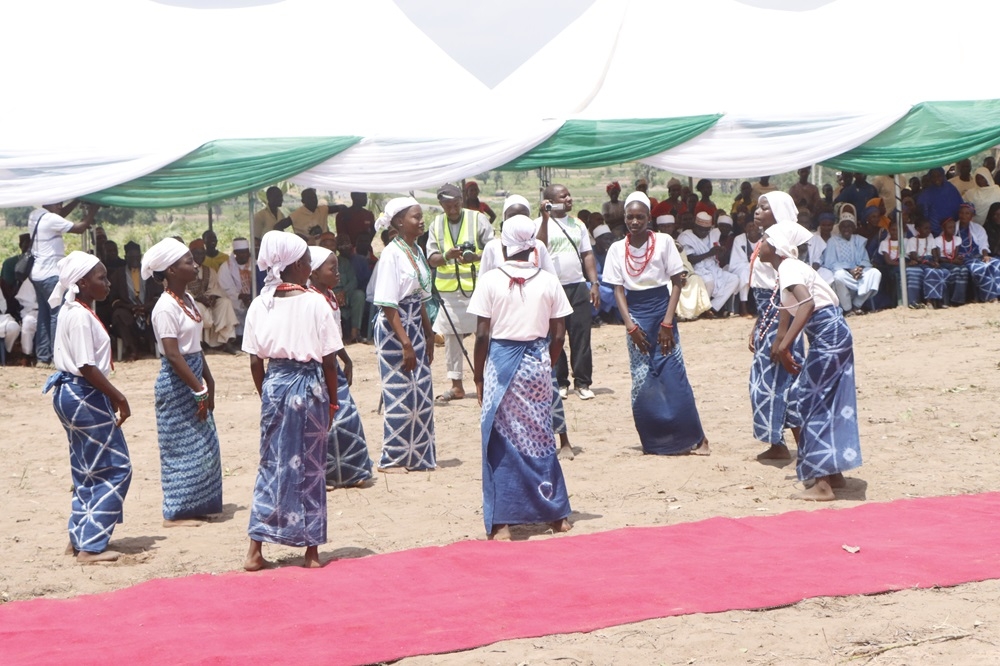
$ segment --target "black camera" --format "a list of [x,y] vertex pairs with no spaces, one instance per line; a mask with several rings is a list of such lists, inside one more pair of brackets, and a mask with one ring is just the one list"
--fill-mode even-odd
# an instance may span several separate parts
[[471,242],[467,242],[461,244],[457,246],[462,252],[463,254],[468,253],[475,253],[477,249],[476,244]]

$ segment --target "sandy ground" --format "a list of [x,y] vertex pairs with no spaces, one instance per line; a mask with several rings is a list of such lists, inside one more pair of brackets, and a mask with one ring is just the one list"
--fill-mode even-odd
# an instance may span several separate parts
[[[216,416],[222,445],[226,513],[221,521],[197,528],[163,529],[152,385],[160,362],[151,360],[119,365],[114,381],[129,397],[134,414],[125,427],[136,473],[126,503],[125,523],[117,528],[111,546],[128,554],[116,565],[81,567],[63,555],[70,486],[65,436],[40,386],[47,372],[39,369],[0,368],[0,455],[4,461],[0,491],[5,510],[0,515],[0,597],[3,601],[104,592],[153,578],[238,570],[246,549],[247,509],[257,466],[258,408],[245,357],[209,356],[218,387]],[[786,499],[795,488],[793,467],[764,467],[753,458],[762,447],[752,440],[746,382],[750,356],[746,349],[748,320],[684,323],[680,329],[689,373],[713,452],[711,457],[658,458],[641,455],[629,411],[629,376],[621,326],[594,330],[595,400],[586,404],[572,396],[565,404],[577,460],[563,464],[575,514],[574,535],[634,525],[663,525],[718,516],[745,516],[830,507],[802,504]],[[869,661],[878,664],[1000,664],[1000,581],[863,597],[813,599],[775,610],[675,617],[579,634],[502,642],[463,653],[403,660],[408,664],[646,664],[757,664],[840,663],[867,650],[891,647]],[[850,320],[855,336],[864,466],[855,472],[836,506],[909,497],[993,491],[1000,485],[996,396],[1000,390],[1000,306],[971,305],[946,311],[892,311]],[[479,411],[473,399],[436,409],[439,471],[380,477],[374,487],[329,493],[329,544],[320,551],[325,560],[484,537],[481,510]],[[354,396],[361,408],[372,456],[378,459],[382,419],[375,413],[379,389],[373,348],[355,345],[348,349],[355,360]],[[292,565],[300,561],[301,550],[265,546],[266,555]],[[434,367],[438,393],[445,388],[442,349]],[[775,553],[774,567],[800,566]],[[534,532],[529,538],[558,538]]]

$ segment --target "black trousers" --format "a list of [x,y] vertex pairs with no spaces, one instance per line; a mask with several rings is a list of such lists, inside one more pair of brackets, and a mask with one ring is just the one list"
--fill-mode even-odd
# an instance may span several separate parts
[[[575,388],[588,388],[592,383],[592,362],[591,339],[592,308],[589,289],[586,282],[563,286],[564,291],[574,310],[572,314],[566,317],[566,326]],[[556,367],[557,380],[560,387],[569,387],[569,367],[565,350],[560,355]]]

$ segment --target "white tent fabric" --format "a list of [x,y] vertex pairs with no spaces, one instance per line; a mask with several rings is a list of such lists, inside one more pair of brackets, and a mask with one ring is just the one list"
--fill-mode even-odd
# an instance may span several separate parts
[[510,131],[502,135],[459,137],[444,139],[404,139],[380,138],[366,139],[327,161],[293,178],[293,182],[301,185],[333,190],[397,192],[424,187],[435,187],[444,182],[459,180],[503,165],[549,138],[563,124],[558,121],[548,121]]

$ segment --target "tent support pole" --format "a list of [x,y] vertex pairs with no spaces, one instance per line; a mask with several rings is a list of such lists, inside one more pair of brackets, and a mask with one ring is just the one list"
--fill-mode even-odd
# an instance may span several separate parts
[[257,293],[256,260],[256,240],[254,236],[253,222],[254,214],[254,192],[248,192],[248,208],[249,214],[248,223],[249,231],[248,236],[250,247],[250,261],[253,267],[253,278],[251,281],[251,297],[256,299]]
[[896,202],[895,211],[896,213],[894,222],[897,226],[898,233],[899,259],[899,265],[902,306],[904,309],[909,308],[906,269],[905,242],[905,235],[906,229],[902,219],[901,210],[901,187],[900,183],[901,175],[897,174],[893,176],[895,189],[895,196]]

